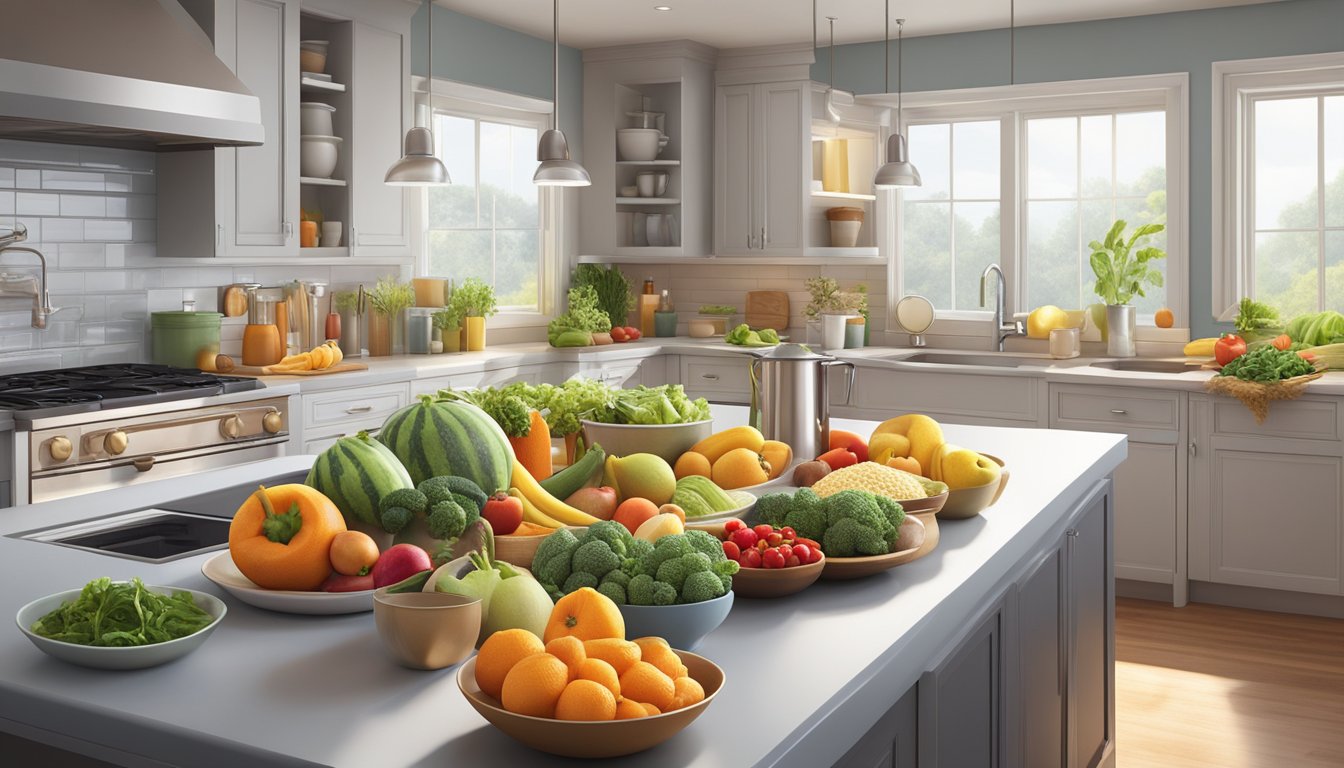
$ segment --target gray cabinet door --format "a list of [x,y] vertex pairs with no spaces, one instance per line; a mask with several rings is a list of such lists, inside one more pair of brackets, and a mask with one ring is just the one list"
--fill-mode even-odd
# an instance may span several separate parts
[[410,242],[408,216],[404,188],[388,186],[381,181],[389,167],[402,156],[403,120],[408,113],[402,35],[357,22],[353,26],[353,58],[351,98],[353,104],[351,145],[353,168],[351,183],[352,202],[350,244],[362,255],[402,255],[409,252]]
[[1115,515],[1115,545],[1117,577],[1171,584],[1178,569],[1178,481],[1177,470],[1180,456],[1176,445],[1137,442],[1131,439],[1128,444],[1128,456],[1114,474]]
[[1017,586],[1017,635],[1013,644],[1017,658],[1016,678],[1019,688],[1014,711],[1009,713],[1019,724],[1023,765],[1033,768],[1061,768],[1065,763],[1064,737],[1065,733],[1066,639],[1064,620],[1064,554],[1062,548],[1054,547],[1035,564]]
[[715,172],[717,176],[715,202],[715,252],[720,255],[748,253],[759,248],[758,217],[755,212],[753,196],[756,143],[754,131],[757,123],[754,85],[727,85],[718,87],[716,117],[716,145]]
[[804,183],[805,161],[810,152],[810,125],[807,102],[811,84],[804,83],[774,83],[761,85],[758,112],[761,116],[758,187],[760,194],[758,227],[764,236],[763,249],[768,252],[801,253],[804,242],[803,226],[806,220]]
[[1001,612],[997,609],[969,633],[954,653],[932,671],[924,674],[918,684],[919,700],[918,727],[919,733],[918,762],[919,768],[995,768],[1000,765],[1000,725],[1002,710],[1000,704],[1002,672],[1001,653]]
[[834,768],[915,768],[917,759],[918,687],[913,685],[846,754],[834,764]]
[[1110,495],[1095,495],[1074,517],[1066,530],[1065,541],[1067,585],[1067,623],[1069,627],[1068,718],[1069,767],[1088,768],[1099,764],[1112,746],[1114,737],[1114,592],[1112,538],[1112,511]]

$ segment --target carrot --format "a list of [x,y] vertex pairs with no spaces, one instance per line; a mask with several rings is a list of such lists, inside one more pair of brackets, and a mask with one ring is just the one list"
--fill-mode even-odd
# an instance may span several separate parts
[[551,441],[549,429],[544,419],[537,410],[531,410],[529,432],[526,437],[509,437],[517,461],[538,481],[548,478],[552,475]]

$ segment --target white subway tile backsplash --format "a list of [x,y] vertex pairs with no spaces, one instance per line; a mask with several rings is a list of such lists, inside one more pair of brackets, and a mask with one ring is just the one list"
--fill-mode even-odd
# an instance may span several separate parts
[[137,242],[153,242],[156,238],[157,227],[155,219],[136,219],[131,221],[131,239]]
[[226,267],[174,267],[164,267],[160,286],[167,288],[183,288],[216,285],[226,285],[234,282],[233,276],[234,272],[232,268]]
[[191,288],[183,289],[182,296],[184,301],[195,301],[195,311],[206,312],[218,311],[218,301],[219,287],[211,286],[212,287]]
[[48,320],[47,327],[36,334],[37,342],[41,348],[52,348],[78,346],[80,342],[80,322],[76,319],[65,320],[54,317]]
[[8,167],[0,167],[0,188],[13,188],[15,185],[15,169]]
[[48,291],[53,294],[62,293],[83,294],[85,290],[84,272],[49,271],[47,279]]
[[80,242],[84,240],[84,220],[77,218],[48,218],[43,221],[43,239],[48,242]]
[[67,243],[59,246],[58,263],[61,269],[85,269],[102,268],[106,266],[104,245],[96,243]]
[[52,216],[61,215],[60,196],[55,194],[48,194],[32,192],[17,192],[14,211],[19,215]]
[[99,195],[61,194],[59,198],[60,202],[59,212],[61,216],[99,217],[109,215],[105,198]]
[[0,334],[0,352],[9,352],[33,349],[34,341],[33,333],[29,332],[22,333],[12,333]]
[[156,168],[155,154],[151,152],[95,147],[82,147],[79,151],[79,161],[82,166],[109,170],[152,171]]
[[143,194],[154,194],[156,191],[156,177],[152,173],[148,174],[135,174],[131,176],[131,191]]
[[15,187],[19,189],[41,189],[41,170],[20,168],[15,170]]
[[95,365],[133,361],[147,361],[149,357],[144,347],[143,338],[135,343],[88,346],[82,347],[82,365]]
[[122,173],[105,173],[104,178],[105,191],[110,192],[130,192],[132,184],[132,178],[130,174]]
[[6,216],[15,214],[15,205],[16,193],[11,191],[0,191],[0,216]]
[[104,191],[105,185],[103,173],[85,171],[65,170],[43,170],[42,175],[42,185],[44,189],[59,190]]
[[[105,297],[106,307],[105,319],[109,321],[137,321],[143,323],[148,320],[148,293],[137,293],[110,294]],[[198,305],[197,310],[204,311]]]
[[83,230],[83,238],[87,240],[100,241],[128,241],[133,239],[133,229],[131,220],[109,219],[85,219]]
[[147,291],[147,309],[151,312],[180,310],[184,297],[183,289],[152,289]]
[[144,322],[110,321],[101,323],[80,323],[80,342],[84,345],[120,344],[139,342],[145,337],[146,326]]

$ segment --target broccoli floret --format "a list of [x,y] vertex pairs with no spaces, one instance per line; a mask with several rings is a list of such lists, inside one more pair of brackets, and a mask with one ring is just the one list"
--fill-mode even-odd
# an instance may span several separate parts
[[621,560],[605,541],[590,538],[585,542],[580,544],[574,552],[572,558],[572,570],[574,574],[583,573],[591,574],[595,579],[600,579],[609,572],[619,567]]
[[633,558],[642,559],[652,552],[654,547],[653,543],[643,539],[634,539],[633,536],[627,544],[627,556]]
[[761,496],[757,501],[753,511],[755,516],[763,523],[779,528],[784,527],[787,514],[794,508],[792,495],[784,493],[773,493]]
[[808,506],[791,510],[785,518],[785,525],[792,527],[799,536],[817,541],[821,540],[827,527],[827,516],[821,508]]
[[717,575],[723,587],[725,594],[732,589],[732,580],[731,576],[720,574]]
[[542,586],[546,591],[553,603],[558,601],[564,597],[564,593],[559,590],[559,588],[553,585],[543,583]]
[[741,567],[738,561],[729,560],[725,557],[722,561],[711,563],[710,570],[717,574],[730,577],[739,572]]
[[683,534],[671,534],[658,539],[653,548],[643,559],[640,566],[640,571],[655,577],[659,568],[664,562],[695,551]]
[[828,527],[821,542],[823,551],[829,556],[842,557],[868,556],[885,554],[889,551],[886,536],[878,529],[864,524],[853,518],[841,518],[834,524]]
[[885,538],[890,524],[875,499],[874,495],[865,491],[851,489],[834,494],[826,499],[824,503],[828,525],[833,527],[840,519],[850,518],[867,527],[872,528]]
[[626,588],[629,604],[643,606],[652,605],[656,582],[649,574],[640,574],[631,578]]
[[[488,496],[479,486],[469,479],[462,477],[445,475],[426,479],[417,486],[417,490],[427,497],[430,504],[446,500],[456,500],[466,510],[474,508],[478,514],[486,503]],[[461,500],[453,499],[454,493],[463,497],[471,503],[465,503]]]
[[549,535],[539,544],[533,560],[532,569],[538,581],[558,587],[564,584],[572,572],[571,562],[573,554],[579,545],[577,538],[568,528],[562,528]]
[[413,488],[400,488],[383,495],[378,502],[380,510],[385,511],[394,507],[400,507],[409,510],[413,515],[425,513],[429,506],[428,499],[424,494]]
[[453,501],[441,501],[432,506],[426,522],[431,536],[437,539],[452,539],[461,535],[467,524],[467,516],[462,507]]
[[633,541],[633,537],[627,528],[620,523],[608,520],[604,520],[590,525],[585,533],[580,539],[581,543],[587,543],[593,541],[600,541],[605,542],[617,557],[625,557],[629,551],[629,543]]
[[887,533],[888,551],[894,551],[906,514],[901,504],[893,499],[884,495],[876,495],[875,500],[891,527],[891,531]]
[[632,577],[626,572],[618,568],[609,572],[601,578],[601,583],[616,583],[623,587],[627,587]]
[[659,606],[674,605],[677,601],[678,595],[676,589],[669,584],[659,581],[653,581],[652,605]]
[[659,567],[655,577],[657,581],[668,583],[680,592],[687,577],[694,573],[710,570],[711,563],[708,557],[698,552],[693,552],[674,559],[665,560]]
[[600,583],[597,587],[597,591],[606,596],[618,605],[627,604],[627,593],[625,587],[615,582],[607,581]]
[[381,513],[380,520],[382,527],[388,532],[394,534],[398,533],[411,521],[413,514],[409,509],[402,507],[390,507]]
[[701,602],[721,597],[727,592],[718,576],[711,571],[701,571],[688,575],[682,588],[679,602],[684,604]]
[[721,541],[711,534],[702,530],[692,529],[686,531],[684,535],[693,548],[709,557],[711,562],[718,562],[726,560]]
[[801,488],[793,495],[792,500],[791,509],[810,508],[822,508],[824,504],[824,500],[820,497],[810,488]]
[[578,571],[572,573],[565,581],[561,589],[566,595],[584,587],[595,588],[599,585],[597,577],[589,573]]

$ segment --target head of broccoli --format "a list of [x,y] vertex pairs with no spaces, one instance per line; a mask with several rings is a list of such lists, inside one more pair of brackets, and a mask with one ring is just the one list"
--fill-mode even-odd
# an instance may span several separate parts
[[616,582],[608,581],[604,581],[597,586],[597,591],[606,596],[618,605],[622,605],[627,603],[627,595],[625,587]]
[[854,518],[840,518],[827,528],[821,541],[823,552],[832,557],[854,557],[880,555],[888,552],[888,541],[883,532],[877,528],[866,525]]
[[574,592],[584,587],[595,588],[599,585],[598,578],[589,573],[576,571],[567,578],[561,587],[561,591],[566,594]]
[[785,518],[785,525],[792,527],[797,535],[820,542],[824,534],[827,526],[827,515],[820,506],[804,506],[789,511]]
[[413,514],[420,514],[425,513],[429,505],[428,500],[424,494],[413,488],[399,488],[383,495],[379,500],[379,507],[382,512],[394,507],[399,507],[407,509]]
[[608,520],[592,523],[580,537],[580,543],[586,543],[592,541],[604,541],[618,557],[624,557],[628,554],[630,541],[633,541],[633,537],[629,531],[623,524]]
[[659,568],[665,561],[695,552],[694,548],[686,538],[684,534],[672,534],[659,538],[651,550],[643,559],[639,570],[652,576],[656,576]]
[[430,509],[426,522],[430,535],[437,539],[452,539],[460,536],[468,523],[467,514],[459,504],[451,500],[437,502]]
[[726,560],[721,541],[711,534],[705,531],[696,529],[685,530],[684,536],[693,549],[708,556],[712,562],[720,562]]
[[875,496],[875,500],[891,527],[891,531],[887,534],[889,551],[894,551],[896,543],[899,538],[901,528],[905,520],[906,514],[901,504],[887,496],[879,494]]
[[568,528],[561,528],[546,537],[539,545],[533,559],[532,569],[537,580],[543,584],[558,588],[564,585],[572,571],[572,557],[579,544],[578,540]]
[[656,581],[668,583],[680,592],[688,576],[693,573],[705,571],[709,571],[712,564],[708,557],[702,553],[692,552],[672,559],[665,560],[659,567],[655,576]]
[[608,573],[620,567],[621,559],[611,548],[606,541],[590,537],[574,550],[571,562],[571,569],[573,574],[587,573],[593,576],[595,580],[599,580]]
[[702,602],[720,597],[727,593],[718,575],[711,571],[705,570],[692,573],[687,576],[680,593],[679,603],[685,604]]
[[772,493],[761,496],[757,501],[753,511],[755,516],[763,523],[768,524],[776,528],[782,528],[786,523],[786,517],[794,507],[794,496],[786,493]]

